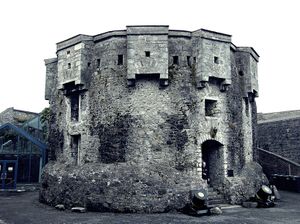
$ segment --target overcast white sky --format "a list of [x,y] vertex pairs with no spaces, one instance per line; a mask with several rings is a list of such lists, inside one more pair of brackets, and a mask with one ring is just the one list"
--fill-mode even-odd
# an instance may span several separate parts
[[56,43],[78,34],[95,35],[104,32],[117,29],[126,29],[126,25],[169,25],[170,29],[193,30],[203,28],[225,33],[232,35],[232,42],[238,46],[251,46],[260,54],[260,60],[258,70],[260,95],[257,101],[259,112],[269,112],[300,109],[300,82],[299,66],[300,38],[300,1],[296,0],[251,0],[247,1],[239,0],[185,0],[108,0],[104,1],[96,0],[53,0],[49,1],[35,0],[3,0],[0,4],[0,44],[0,112],[9,107],[14,107],[18,109],[40,112],[44,107],[48,106],[48,102],[44,100],[45,72],[44,59],[56,57]]

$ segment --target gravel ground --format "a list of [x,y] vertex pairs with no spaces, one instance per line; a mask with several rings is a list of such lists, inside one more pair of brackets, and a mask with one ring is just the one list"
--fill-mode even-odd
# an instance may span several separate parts
[[73,213],[69,211],[59,211],[51,207],[38,202],[38,192],[10,193],[8,194],[0,193],[0,224],[64,224],[62,223],[71,224],[86,224],[107,223],[111,224],[128,223],[136,223],[140,224],[147,223],[155,224],[174,223],[227,223],[233,224],[250,223],[264,224],[291,223],[300,223],[300,193],[296,193],[281,191],[282,200],[277,202],[276,208],[253,208],[249,209],[240,207],[238,208],[224,209],[221,215],[194,217],[178,213],[154,214],[126,214],[104,213],[86,212],[88,213]]

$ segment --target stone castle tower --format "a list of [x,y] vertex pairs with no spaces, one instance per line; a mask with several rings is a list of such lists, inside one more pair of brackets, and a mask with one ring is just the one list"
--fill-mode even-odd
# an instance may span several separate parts
[[258,94],[257,71],[258,53],[251,47],[237,47],[232,43],[229,35],[202,29],[194,31],[169,30],[168,26],[127,26],[126,30],[111,31],[94,36],[78,35],[57,44],[57,58],[45,60],[46,66],[46,85],[45,98],[49,100],[51,112],[49,143],[51,161],[46,168],[43,175],[41,194],[41,200],[52,205],[62,203],[68,206],[81,205],[93,210],[107,211],[160,212],[175,208],[183,207],[189,191],[211,186],[222,191],[230,202],[237,203],[253,193],[260,184],[262,175],[255,164],[256,140],[256,109],[255,98]]

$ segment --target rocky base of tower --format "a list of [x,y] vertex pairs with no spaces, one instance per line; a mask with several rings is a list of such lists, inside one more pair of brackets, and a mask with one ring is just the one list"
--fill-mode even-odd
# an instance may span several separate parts
[[240,204],[244,201],[248,200],[249,198],[254,196],[264,183],[266,186],[269,182],[265,174],[263,173],[262,168],[257,162],[251,162],[244,165],[244,166],[239,173],[235,178],[225,180],[223,184],[217,189],[224,194],[228,202],[232,204]]
[[[187,172],[183,173],[173,168],[148,164],[141,166],[126,163],[112,164],[86,164],[79,166],[73,166],[57,163],[49,163],[45,168],[43,173],[40,194],[40,202],[55,206],[58,204],[62,204],[69,209],[76,206],[85,207],[88,211],[131,213],[158,213],[176,211],[180,210],[190,201],[189,194],[190,190],[195,190],[204,189],[208,186],[200,179],[196,179],[195,174]],[[219,185],[218,190],[224,194],[228,202],[232,204],[240,204],[254,195],[263,183],[267,185],[268,181],[259,164],[253,162],[245,165],[238,176],[225,180],[223,184]]]
[[85,164],[81,166],[71,166],[55,163],[50,163],[46,166],[42,177],[42,181],[40,193],[40,201],[47,204],[54,206],[58,204],[63,204],[67,209],[76,206],[86,207],[89,211],[112,212],[153,213],[157,213],[175,211],[184,207],[189,200],[189,190],[197,189],[201,186],[198,180],[199,186],[192,186],[195,178],[179,171],[173,168],[167,167],[148,165],[140,166],[130,165],[126,163],[115,164]]

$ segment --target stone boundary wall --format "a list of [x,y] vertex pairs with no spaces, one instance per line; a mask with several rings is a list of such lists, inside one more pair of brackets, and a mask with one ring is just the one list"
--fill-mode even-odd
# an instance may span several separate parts
[[10,123],[18,126],[23,124],[25,122],[37,116],[39,114],[37,113],[28,111],[18,110],[17,110],[12,107],[11,108],[7,108],[7,109],[0,113],[0,126],[6,123]]
[[294,162],[286,158],[276,154],[263,149],[258,148],[259,158],[259,163],[262,165],[264,173],[270,178],[272,174],[287,175],[289,175],[300,176],[300,164]]
[[300,117],[296,117],[295,113],[289,113],[281,113],[282,117],[278,116],[281,114],[269,114],[264,117],[269,119],[263,120],[262,115],[259,115],[258,126],[258,146],[263,149],[277,154],[287,158],[295,162],[300,163]]

